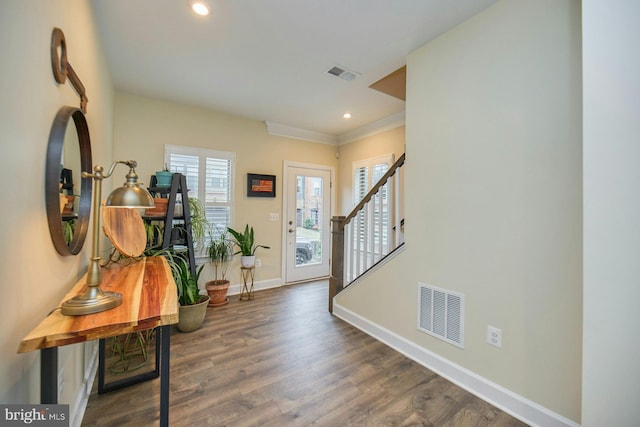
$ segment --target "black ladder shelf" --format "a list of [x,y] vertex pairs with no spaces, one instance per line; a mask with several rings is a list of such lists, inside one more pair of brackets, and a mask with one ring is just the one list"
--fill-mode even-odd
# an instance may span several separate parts
[[[174,248],[177,244],[186,248],[190,270],[194,276],[196,273],[196,269],[191,220],[188,198],[188,190],[185,175],[178,173],[173,173],[170,187],[158,187],[156,176],[152,175],[150,181],[150,186],[147,188],[153,197],[168,198],[168,203],[166,216],[160,217],[143,215],[143,219],[147,221],[164,221],[161,248]],[[179,194],[182,202],[182,215],[176,215],[175,209]]]
[[[148,190],[154,198],[167,198],[167,214],[162,216],[151,216],[143,215],[142,219],[146,221],[164,221],[164,226],[162,236],[162,249],[169,248],[175,249],[176,244],[186,248],[191,274],[196,275],[196,262],[193,250],[193,236],[191,232],[191,213],[189,209],[189,199],[187,185],[187,177],[179,173],[174,173],[171,179],[171,187],[158,187],[156,176],[152,174]],[[106,345],[105,338],[99,339],[98,352],[98,394],[106,393],[156,378],[160,377],[160,339],[156,333],[155,342],[155,366],[153,370],[106,383]],[[179,194],[182,200],[182,215],[176,215],[176,203]]]
[[[196,274],[195,258],[193,246],[192,227],[188,199],[188,192],[185,176],[174,172],[170,187],[158,187],[156,176],[151,176],[150,184],[148,190],[154,198],[168,198],[167,213],[163,216],[141,216],[146,221],[164,221],[161,248],[172,248],[176,245],[186,246],[189,265],[192,275]],[[99,339],[98,393],[101,394],[123,388],[128,386],[159,377],[160,367],[160,341],[156,332],[155,343],[155,366],[153,370],[141,373],[106,383],[106,345],[105,338]],[[182,215],[176,215],[175,208],[178,194],[181,196],[183,210]]]

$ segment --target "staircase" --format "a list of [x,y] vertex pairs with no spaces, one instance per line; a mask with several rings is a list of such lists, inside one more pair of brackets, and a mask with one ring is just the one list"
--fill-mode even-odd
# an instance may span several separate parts
[[403,183],[405,154],[404,153],[347,216],[333,216],[332,221],[332,261],[329,296],[329,312],[333,310],[333,297],[390,255],[404,244],[404,220],[403,216],[404,196]]

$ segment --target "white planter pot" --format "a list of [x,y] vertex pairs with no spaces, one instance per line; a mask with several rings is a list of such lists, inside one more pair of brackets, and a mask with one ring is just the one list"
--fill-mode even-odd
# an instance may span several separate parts
[[241,263],[242,267],[251,268],[249,267],[254,267],[255,263],[255,255],[253,256],[241,256]]

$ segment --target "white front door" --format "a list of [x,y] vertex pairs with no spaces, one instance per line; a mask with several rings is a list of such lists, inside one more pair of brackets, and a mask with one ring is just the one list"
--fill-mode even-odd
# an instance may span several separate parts
[[284,229],[285,236],[284,255],[286,266],[286,283],[310,280],[328,276],[330,272],[329,259],[331,251],[330,242],[331,188],[331,167],[285,164],[285,171],[286,187]]

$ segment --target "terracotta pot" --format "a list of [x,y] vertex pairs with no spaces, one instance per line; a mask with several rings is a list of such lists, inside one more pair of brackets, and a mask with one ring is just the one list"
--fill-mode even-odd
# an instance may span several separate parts
[[200,328],[206,315],[207,302],[211,299],[207,296],[201,296],[200,302],[192,305],[179,306],[179,320],[176,326],[181,332],[191,332]]
[[69,214],[73,213],[73,211],[75,196],[73,195],[61,195],[61,198],[62,214]]
[[210,298],[209,306],[215,307],[224,305],[228,303],[229,299],[227,298],[227,294],[230,283],[228,280],[214,280],[206,283],[206,289],[208,294]]
[[154,208],[149,208],[145,210],[145,216],[163,216],[167,214],[168,198],[154,198],[154,202],[155,206]]

